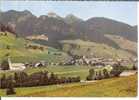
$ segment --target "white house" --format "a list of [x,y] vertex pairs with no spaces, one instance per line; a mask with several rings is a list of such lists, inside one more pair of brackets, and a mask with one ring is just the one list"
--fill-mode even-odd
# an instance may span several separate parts
[[24,70],[26,68],[25,65],[26,64],[20,63],[11,63],[10,57],[9,59],[8,57],[9,69],[12,70]]

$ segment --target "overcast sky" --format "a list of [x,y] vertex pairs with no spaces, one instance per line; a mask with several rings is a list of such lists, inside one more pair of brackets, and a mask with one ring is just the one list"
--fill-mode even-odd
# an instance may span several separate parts
[[100,2],[88,1],[90,2],[84,1],[83,2],[77,1],[57,1],[0,1],[0,10],[2,11],[15,10],[19,11],[28,10],[30,11],[37,16],[44,15],[45,15],[49,12],[54,12],[63,17],[64,17],[68,14],[72,14],[71,13],[78,17],[83,19],[86,20],[92,17],[105,17],[113,19],[120,21],[125,22],[131,25],[136,25],[137,23],[137,2]]

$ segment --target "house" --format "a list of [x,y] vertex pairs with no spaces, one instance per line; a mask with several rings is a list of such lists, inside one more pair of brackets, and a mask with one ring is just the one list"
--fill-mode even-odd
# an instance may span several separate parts
[[43,40],[48,41],[48,36],[46,34],[42,34],[40,35],[33,35],[26,37],[27,39],[32,40]]
[[45,62],[38,62],[33,66],[36,67],[42,67],[46,66]]
[[26,65],[22,63],[12,63],[10,59],[11,58],[8,58],[9,70],[23,70],[27,67],[24,66]]

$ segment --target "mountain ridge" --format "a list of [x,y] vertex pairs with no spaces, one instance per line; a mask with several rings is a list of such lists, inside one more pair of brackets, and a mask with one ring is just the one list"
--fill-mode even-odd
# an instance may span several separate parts
[[10,10],[12,11],[2,12],[1,11],[0,18],[0,23],[9,24],[7,23],[11,23],[16,26],[15,27],[16,33],[20,36],[24,36],[24,37],[33,35],[46,34],[49,38],[48,44],[49,44],[52,46],[57,47],[59,46],[59,42],[57,41],[68,39],[78,39],[89,40],[93,42],[100,43],[104,43],[109,45],[115,48],[115,47],[119,48],[117,44],[112,40],[104,35],[106,34],[117,35],[125,38],[131,41],[136,42],[137,42],[137,24],[136,26],[132,26],[125,23],[114,20],[108,18],[100,17],[94,17],[89,19],[85,21],[84,20],[80,20],[79,18],[73,15],[70,17],[74,16],[76,18],[74,19],[70,18],[70,21],[71,19],[72,23],[67,23],[65,22],[65,18],[62,17],[58,18],[52,17],[48,17],[48,15],[43,15],[38,17],[33,14],[29,11],[28,10],[22,11],[18,11]]

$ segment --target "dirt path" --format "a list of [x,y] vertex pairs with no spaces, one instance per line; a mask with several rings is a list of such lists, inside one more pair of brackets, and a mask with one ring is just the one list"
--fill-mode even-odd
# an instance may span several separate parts
[[125,71],[121,73],[120,76],[128,76],[133,75],[137,73],[137,71]]
[[84,83],[84,84],[97,82],[99,80],[92,80],[88,81],[84,80],[81,80],[80,83]]

